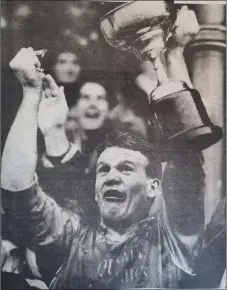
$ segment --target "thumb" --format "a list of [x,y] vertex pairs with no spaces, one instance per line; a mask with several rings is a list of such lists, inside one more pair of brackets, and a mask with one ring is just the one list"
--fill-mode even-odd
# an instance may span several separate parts
[[64,87],[62,86],[58,89],[60,90],[60,94],[59,95],[62,100],[67,100],[65,98]]
[[60,90],[60,94],[59,95],[62,102],[64,102],[67,107],[68,109],[68,107],[65,95],[64,91],[64,87],[62,86],[58,89]]
[[175,26],[177,26],[181,20],[182,16],[183,18],[185,14],[183,13],[187,11],[188,11],[188,6],[184,5],[178,10],[177,17],[177,18],[175,22]]
[[65,94],[64,93],[64,87],[62,85],[60,88],[61,93]]

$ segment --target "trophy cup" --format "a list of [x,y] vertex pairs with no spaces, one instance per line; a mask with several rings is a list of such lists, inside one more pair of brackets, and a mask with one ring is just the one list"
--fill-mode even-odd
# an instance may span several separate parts
[[157,74],[158,84],[156,89],[151,92],[149,99],[150,108],[155,119],[156,126],[160,132],[158,142],[169,145],[171,149],[180,147],[183,145],[191,148],[194,150],[204,150],[221,139],[222,135],[222,129],[211,122],[201,98],[199,92],[194,89],[189,88],[185,82],[181,81],[170,81],[167,76],[161,61],[161,55],[165,50],[166,44],[176,21],[177,13],[173,1],[165,0],[167,1],[127,1],[105,15],[100,21],[100,28],[105,38],[110,45],[121,50],[131,50],[141,60],[150,60],[153,64],[155,70]]

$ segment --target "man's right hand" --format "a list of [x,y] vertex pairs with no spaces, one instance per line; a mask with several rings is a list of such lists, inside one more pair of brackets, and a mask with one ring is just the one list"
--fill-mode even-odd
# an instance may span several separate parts
[[41,65],[35,51],[30,47],[28,48],[22,48],[16,55],[9,64],[11,69],[15,72],[14,73],[24,89],[34,89],[40,91],[41,91],[42,85],[42,80],[44,76],[45,75],[41,72],[37,71],[38,68],[39,70]]

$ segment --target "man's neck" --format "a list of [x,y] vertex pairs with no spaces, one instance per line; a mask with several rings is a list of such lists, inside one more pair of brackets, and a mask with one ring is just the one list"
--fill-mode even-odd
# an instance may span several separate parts
[[112,227],[107,226],[103,224],[102,225],[102,231],[105,236],[106,240],[109,242],[117,243],[121,243],[125,241],[131,234],[131,233],[135,231],[137,227],[123,228],[123,229],[121,228],[120,230]]
[[116,243],[120,243],[125,241],[128,237],[138,229],[139,229],[141,224],[143,221],[144,220],[139,221],[139,222],[123,226],[123,223],[121,223],[117,225],[115,221],[113,225],[113,223],[104,221],[105,220],[101,220],[100,227],[101,231],[105,236],[107,240]]

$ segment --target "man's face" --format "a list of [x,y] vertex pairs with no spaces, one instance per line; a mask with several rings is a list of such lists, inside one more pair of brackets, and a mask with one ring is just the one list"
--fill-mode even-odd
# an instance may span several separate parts
[[147,158],[138,151],[135,151],[118,147],[111,147],[104,150],[101,154],[97,162],[96,173],[96,183],[95,187],[96,193],[96,200],[100,210],[101,218],[105,220],[126,221],[133,223],[140,221],[145,212],[150,186],[150,179],[146,173],[146,166],[148,162]]
[[103,86],[97,83],[88,82],[83,85],[80,91],[79,99],[77,105],[77,111],[78,121],[81,128],[85,130],[94,130],[98,129],[102,127],[108,115],[109,111],[109,105],[107,99],[106,91]]
[[68,52],[64,52],[59,55],[56,63],[54,66],[54,74],[56,78],[57,81],[62,83],[64,84],[68,84],[73,83],[78,79],[81,69],[81,68],[78,62],[78,58],[75,54]]

